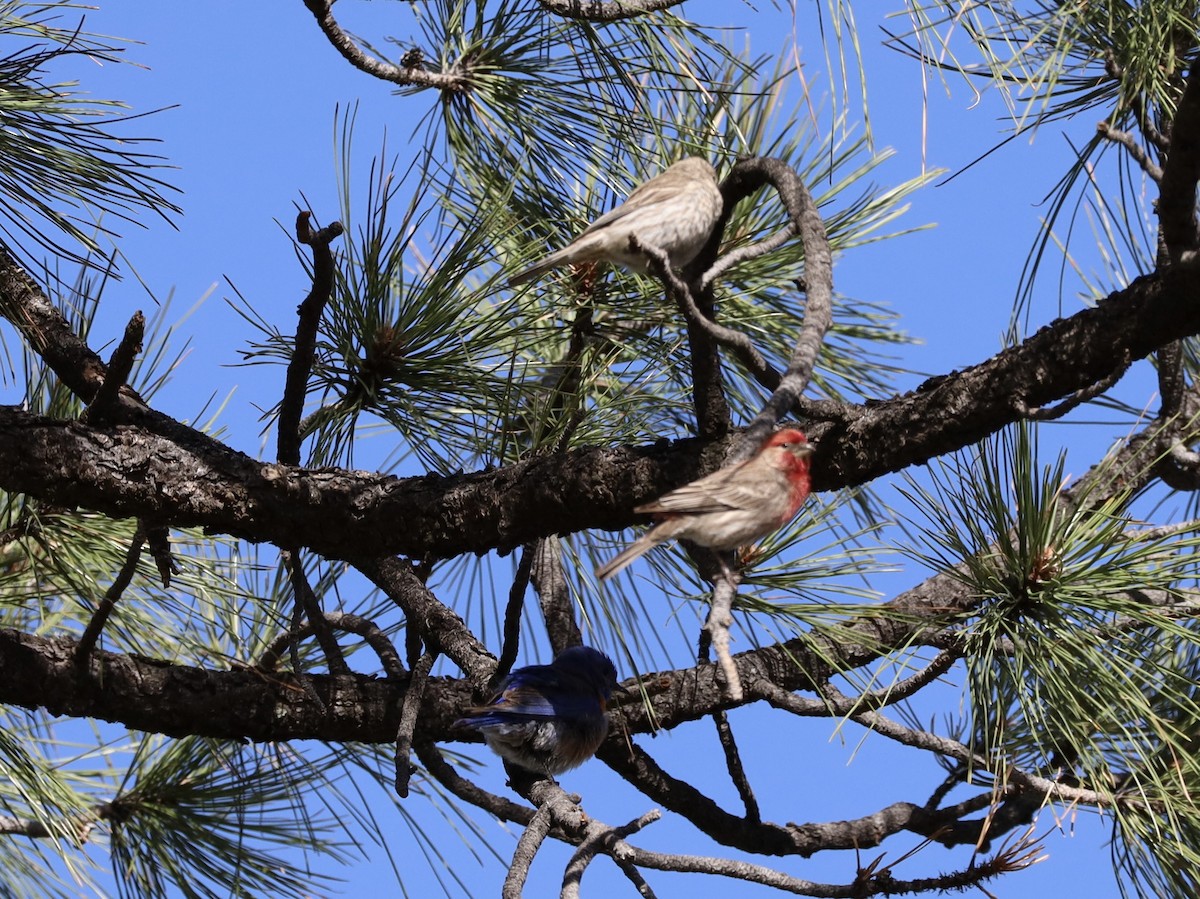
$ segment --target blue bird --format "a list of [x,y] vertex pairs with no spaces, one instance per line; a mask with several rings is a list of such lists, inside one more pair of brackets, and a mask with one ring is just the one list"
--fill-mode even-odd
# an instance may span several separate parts
[[479,730],[491,749],[504,759],[528,770],[550,776],[575,768],[594,755],[607,734],[606,703],[614,690],[625,690],[617,684],[615,665],[605,654],[588,646],[575,646],[563,650],[549,665],[535,665],[512,670],[486,705],[472,709],[454,724]]

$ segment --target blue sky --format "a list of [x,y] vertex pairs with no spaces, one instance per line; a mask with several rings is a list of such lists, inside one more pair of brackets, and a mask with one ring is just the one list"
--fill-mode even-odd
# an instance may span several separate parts
[[[193,350],[155,405],[187,421],[213,397],[235,392],[222,418],[230,445],[253,455],[261,453],[259,412],[277,400],[283,369],[237,367],[248,329],[225,300],[237,291],[264,317],[288,331],[308,286],[287,235],[302,191],[323,224],[338,216],[335,110],[359,103],[352,182],[365,186],[370,157],[384,139],[400,154],[433,96],[399,97],[386,85],[352,69],[326,42],[300,0],[185,4],[99,1],[88,29],[137,41],[128,54],[139,66],[83,66],[78,75],[96,96],[121,98],[137,111],[174,107],[141,122],[137,132],[161,138],[160,151],[176,169],[166,177],[182,190],[176,230],[147,217],[145,229],[124,227],[120,248],[149,290],[160,299],[173,293],[172,320],[206,297],[181,327]],[[979,361],[998,350],[1022,266],[1044,210],[1039,205],[1071,157],[1058,126],[1013,144],[947,183],[917,194],[904,225],[937,224],[930,230],[854,251],[838,260],[836,289],[859,299],[886,302],[901,315],[902,328],[921,342],[904,349],[898,389],[915,386],[925,373],[942,373]],[[747,734],[770,733],[769,750],[748,760],[769,818],[819,821],[864,814],[889,802],[922,798],[924,787],[906,790],[904,779],[915,773],[925,785],[938,777],[927,755],[898,752],[852,725],[835,734],[830,722],[780,721],[760,708],[734,713],[734,726]],[[935,79],[926,86],[916,63],[880,48],[878,31],[862,20],[876,145],[897,150],[874,179],[896,184],[929,168],[959,169],[992,144],[1003,126],[993,97],[972,108],[975,98],[958,82],[950,96]],[[1116,895],[1102,829],[1089,811],[1061,823],[1076,836],[1046,841],[1047,861],[990,887],[998,896],[1087,895],[1101,899]],[[561,779],[600,819],[621,824],[651,806],[596,762]],[[791,14],[762,6],[692,3],[683,10],[701,18],[719,5],[746,33],[756,53],[791,47]],[[503,866],[474,860],[450,826],[416,808],[473,896],[497,894]],[[704,774],[693,746],[713,739],[711,726],[700,722],[652,741],[654,755],[679,776]],[[128,277],[108,291],[92,345],[117,336],[133,309],[153,307],[138,278]],[[377,814],[395,819],[393,852],[411,896],[430,895],[427,869],[386,797],[378,798]],[[406,18],[407,5],[386,0],[341,0],[337,13],[365,34],[377,35]],[[333,872],[347,880],[346,893],[384,891],[393,881],[389,862],[378,849],[368,849],[369,861]],[[766,896],[768,890],[725,881],[650,875],[664,897],[684,887],[696,896]],[[816,93],[829,85],[814,17],[807,14],[798,27],[798,51]],[[718,851],[684,827],[663,821],[646,832],[645,846],[683,852]],[[787,859],[782,869],[813,880],[845,882],[853,877],[851,858]],[[1071,279],[1063,290],[1049,277],[1038,292],[1035,323],[1080,308]],[[567,851],[548,845],[536,864],[531,897],[555,891]],[[966,856],[927,849],[897,875],[920,876],[961,865]],[[603,860],[584,877],[584,896],[629,889]],[[1094,447],[1103,438],[1051,424],[1042,440]],[[500,765],[482,753],[486,786],[504,792]],[[897,591],[918,583],[925,574],[911,567],[887,582]],[[499,825],[483,822],[505,854],[514,844]],[[1077,140],[1095,126],[1088,120],[1069,124]],[[891,859],[913,844],[911,840],[887,845]],[[1091,463],[1087,453],[1079,455],[1075,471]],[[1038,832],[1054,824],[1046,814]]]

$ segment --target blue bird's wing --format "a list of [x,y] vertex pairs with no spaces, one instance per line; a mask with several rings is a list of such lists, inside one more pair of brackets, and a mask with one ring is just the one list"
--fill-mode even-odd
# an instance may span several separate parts
[[[477,727],[539,719],[572,719],[593,714],[603,709],[599,699],[591,692],[561,683],[555,671],[531,673],[530,669],[522,669],[509,678],[501,690],[488,705],[471,710],[466,720]],[[536,666],[546,670],[550,666]]]

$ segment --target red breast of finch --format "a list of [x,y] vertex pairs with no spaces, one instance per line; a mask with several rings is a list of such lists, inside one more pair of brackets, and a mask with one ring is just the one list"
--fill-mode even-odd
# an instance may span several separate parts
[[697,256],[707,241],[720,216],[723,206],[714,168],[704,159],[689,157],[672,165],[656,177],[638,186],[624,203],[599,218],[570,244],[510,278],[508,284],[514,286],[527,282],[554,268],[582,262],[607,261],[641,273],[647,269],[646,255],[630,249],[629,238],[634,235],[640,244],[665,251],[673,268],[684,267]]
[[683,539],[719,551],[733,550],[753,543],[784,525],[795,516],[810,492],[809,458],[813,450],[802,432],[786,428],[770,436],[750,460],[718,471],[666,494],[654,502],[636,507],[634,511],[652,514],[658,521],[652,528],[617,556],[596,570],[596,576],[603,580],[619,572],[657,544],[672,539]]

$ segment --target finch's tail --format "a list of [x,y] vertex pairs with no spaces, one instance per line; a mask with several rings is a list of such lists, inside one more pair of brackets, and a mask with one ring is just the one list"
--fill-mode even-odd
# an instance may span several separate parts
[[636,560],[662,541],[655,533],[656,529],[652,528],[610,561],[596,568],[595,574],[598,579],[602,581],[622,571]]
[[583,263],[605,259],[605,246],[604,235],[586,232],[565,247],[547,256],[508,279],[508,287],[518,286],[537,277],[554,268],[561,267],[576,263]]
[[553,256],[545,259],[509,278],[507,282],[508,287],[515,287],[525,283],[534,279],[555,267],[556,263]]
[[508,279],[508,287],[514,287],[534,279],[554,268],[568,264],[578,259],[578,250],[573,244],[542,259]]

